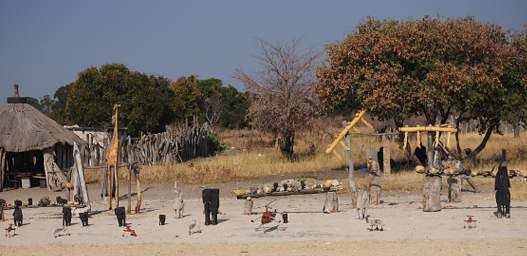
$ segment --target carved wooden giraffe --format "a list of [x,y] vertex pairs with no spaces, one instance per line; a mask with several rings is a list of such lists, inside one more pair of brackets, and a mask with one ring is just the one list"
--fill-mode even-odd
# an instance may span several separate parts
[[109,202],[108,200],[109,205],[109,209],[112,209],[112,172],[115,178],[116,184],[115,182],[116,188],[116,207],[119,207],[119,194],[120,196],[119,189],[118,170],[119,148],[119,144],[118,121],[118,112],[120,105],[115,103],[113,107],[114,114],[113,119],[114,123],[114,127],[112,140],[107,156],[107,170],[108,188]]

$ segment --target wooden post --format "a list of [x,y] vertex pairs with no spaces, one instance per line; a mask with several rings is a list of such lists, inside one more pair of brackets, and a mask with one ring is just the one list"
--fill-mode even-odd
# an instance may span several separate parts
[[127,213],[130,214],[132,213],[131,208],[131,188],[132,178],[133,172],[132,174],[131,164],[129,164],[128,167],[129,172],[128,189],[127,207]]
[[[0,192],[4,191],[3,190],[4,179],[5,169],[5,157],[6,153],[4,149],[2,148],[0,148]],[[0,220],[1,218],[3,216],[0,216]]]
[[355,180],[354,169],[354,165],[353,163],[352,152],[351,135],[352,134],[348,133],[345,138],[345,142],[347,147],[348,155],[347,153],[348,167],[348,180],[351,194],[352,202],[352,208],[356,208],[356,202],[357,196],[356,198],[357,193]]
[[448,196],[449,202],[461,202],[461,179],[457,174],[456,176],[452,176],[448,177],[447,181],[448,185]]
[[325,213],[329,213],[338,212],[338,206],[339,206],[337,193],[335,192],[327,192],[326,195],[325,204],[324,202],[323,212]]
[[383,167],[384,175],[391,175],[391,165],[390,160],[391,158],[390,153],[389,140],[385,137],[387,136],[382,136],[383,157]]
[[435,175],[428,175],[424,177],[423,196],[423,212],[434,212],[441,211],[440,193],[441,191],[442,181],[441,176]]

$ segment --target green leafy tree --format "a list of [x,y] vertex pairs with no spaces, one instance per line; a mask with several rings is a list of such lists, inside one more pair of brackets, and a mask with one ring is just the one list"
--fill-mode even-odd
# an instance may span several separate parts
[[39,103],[41,107],[43,113],[47,114],[48,116],[52,116],[53,112],[53,108],[52,110],[54,103],[55,103],[53,97],[52,99],[50,95],[45,95],[40,99]]
[[70,90],[73,85],[73,83],[69,83],[68,85],[65,85],[58,88],[55,92],[53,96],[53,100],[52,111],[51,117],[56,121],[62,124],[65,124],[66,120],[65,112],[66,104],[68,96]]
[[42,111],[42,106],[40,105],[40,101],[38,99],[31,97],[26,97],[27,103],[28,104],[32,106],[41,111]]
[[170,105],[172,98],[172,94],[168,87],[169,82],[165,77],[149,76],[139,72],[131,71],[125,66],[121,64],[106,64],[99,68],[91,67],[79,73],[78,79],[73,82],[69,91],[64,112],[68,123],[94,127],[111,127],[112,109],[113,104],[122,104],[120,117],[131,135],[136,136],[143,132],[158,132],[163,131],[165,126],[173,120],[173,116],[170,110]]
[[213,78],[203,80],[199,80],[196,76],[180,77],[171,83],[170,88],[174,94],[173,109],[179,121],[183,121],[196,118],[201,122],[207,122],[215,126],[219,126],[225,128],[243,128],[246,124],[246,116],[248,112],[248,101],[244,94],[241,93],[231,85],[224,87],[221,80]]

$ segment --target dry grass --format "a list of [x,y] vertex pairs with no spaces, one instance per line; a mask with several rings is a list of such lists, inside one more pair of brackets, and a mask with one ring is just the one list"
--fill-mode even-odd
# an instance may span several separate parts
[[[142,171],[142,180],[148,183],[171,182],[178,180],[186,183],[199,184],[227,182],[266,176],[277,176],[315,171],[344,168],[345,163],[330,155],[324,153],[325,148],[332,140],[338,129],[330,132],[324,132],[329,129],[314,129],[297,136],[295,150],[298,156],[296,160],[290,161],[281,156],[275,148],[272,136],[251,130],[227,130],[220,133],[221,140],[228,145],[229,149],[225,152],[213,157],[195,159],[188,162],[165,166],[143,166]],[[527,169],[527,140],[524,139],[527,133],[523,133],[520,140],[513,138],[512,134],[499,135],[494,134],[480,155],[480,165],[476,168],[489,169],[497,162],[502,148],[507,148],[509,155],[509,167],[513,169]],[[383,181],[384,189],[394,191],[420,191],[422,187],[422,176],[412,172],[413,166],[401,165],[392,176]],[[353,158],[356,169],[364,166],[369,152],[378,149],[382,143],[376,138],[361,136],[353,136]],[[512,184],[512,196],[514,200],[527,200],[527,182],[514,180]],[[409,156],[401,149],[401,145],[396,142],[390,142],[391,156],[396,162],[405,162]],[[469,147],[473,148],[479,144],[482,136],[475,134],[462,134],[460,139],[462,148]],[[100,171],[88,170],[87,175],[87,182],[97,182],[100,178]],[[493,183],[493,179],[478,179],[478,184],[489,185]],[[127,179],[128,170],[124,169],[120,172],[123,179]],[[415,140],[411,140],[410,145],[415,147]],[[453,137],[450,146],[455,147]],[[423,143],[427,142],[423,135]],[[344,155],[343,151],[339,152]]]

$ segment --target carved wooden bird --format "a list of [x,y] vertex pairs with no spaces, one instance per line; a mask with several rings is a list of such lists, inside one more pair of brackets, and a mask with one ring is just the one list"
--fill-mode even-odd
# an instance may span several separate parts
[[13,235],[15,234],[16,229],[17,228],[12,225],[14,224],[9,224],[7,228],[4,230],[6,230],[6,234],[5,236],[9,238]]

